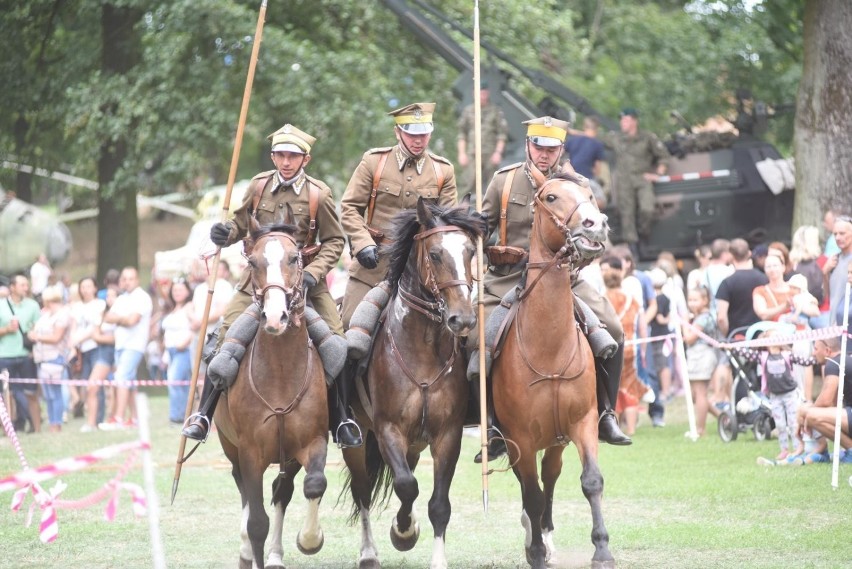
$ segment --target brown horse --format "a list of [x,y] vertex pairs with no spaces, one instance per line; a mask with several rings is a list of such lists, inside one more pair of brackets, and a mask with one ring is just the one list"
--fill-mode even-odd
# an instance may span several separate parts
[[263,493],[263,474],[271,463],[280,463],[280,474],[272,484],[275,513],[271,551],[266,567],[283,567],[282,531],[284,514],[294,492],[294,477],[301,468],[305,467],[304,494],[309,503],[308,516],[297,538],[297,546],[305,554],[314,554],[323,546],[323,534],[318,522],[318,506],[328,484],[324,473],[328,435],[328,415],[324,372],[318,353],[309,340],[307,328],[301,320],[304,304],[302,293],[302,263],[298,245],[293,236],[294,226],[285,224],[262,228],[253,223],[251,230],[253,245],[248,261],[257,302],[256,309],[262,327],[247,349],[234,384],[226,392],[214,416],[223,450],[233,466],[232,473],[241,494],[243,513],[241,532],[240,568],[263,567],[264,542],[269,531],[269,518],[265,511]]
[[[517,305],[517,314],[506,334],[506,340],[492,367],[493,400],[498,421],[506,438],[514,443],[508,445],[510,461],[521,486],[523,509],[522,522],[527,532],[526,547],[527,560],[534,569],[543,569],[553,553],[553,532],[552,508],[555,483],[561,472],[563,451],[568,442],[574,442],[582,464],[581,485],[592,511],[592,541],[595,546],[593,565],[613,564],[601,510],[603,479],[597,464],[598,443],[595,368],[591,348],[574,320],[571,280],[577,263],[599,254],[608,229],[605,216],[593,204],[591,192],[569,176],[543,182],[534,199],[534,218],[530,234],[529,262]],[[541,464],[544,493],[539,483],[536,458],[539,450],[545,450]]]
[[348,485],[353,499],[352,521],[360,518],[362,538],[359,565],[362,569],[380,567],[369,521],[370,507],[377,503],[386,503],[392,486],[401,503],[390,529],[391,542],[400,552],[413,548],[419,538],[419,525],[412,509],[419,492],[413,472],[422,451],[429,445],[433,461],[434,485],[428,511],[434,534],[431,568],[445,568],[444,535],[450,516],[449,489],[459,455],[469,389],[465,374],[465,363],[458,339],[468,334],[477,323],[471,296],[473,282],[471,268],[476,239],[485,230],[481,218],[470,212],[466,202],[460,207],[447,210],[419,199],[416,210],[403,211],[396,217],[387,254],[390,259],[388,277],[393,293],[377,330],[366,376],[367,412],[359,414],[360,423],[368,430],[364,447],[343,449],[343,455],[350,472]]

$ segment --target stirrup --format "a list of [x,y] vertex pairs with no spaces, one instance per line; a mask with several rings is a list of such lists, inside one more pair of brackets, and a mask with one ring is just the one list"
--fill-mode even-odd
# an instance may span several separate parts
[[206,415],[197,412],[189,416],[184,422],[184,426],[182,430],[182,434],[193,440],[199,440],[187,436],[185,432],[191,425],[192,427],[192,422],[195,418],[199,418],[205,425],[205,434],[203,438],[198,442],[202,443],[206,443],[207,440],[211,431],[211,424],[209,420]]
[[[363,434],[361,429],[357,422],[351,419],[346,419],[340,422],[335,431],[335,437],[338,448],[356,448],[363,445]],[[343,426],[349,424],[354,425],[358,432],[358,438],[360,438],[362,442],[361,445],[345,445],[340,442],[340,431]]]

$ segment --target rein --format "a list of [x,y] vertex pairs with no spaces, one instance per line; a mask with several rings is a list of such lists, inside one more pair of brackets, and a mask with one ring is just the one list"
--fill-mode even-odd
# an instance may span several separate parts
[[[588,200],[577,202],[574,207],[562,221],[541,199],[541,195],[551,179],[543,185],[535,195],[534,203],[546,212],[547,216],[565,237],[565,243],[554,255],[549,261],[539,262],[530,262],[526,264],[527,269],[543,269],[536,277],[531,284],[518,294],[519,301],[527,296],[544,275],[548,271],[555,266],[561,270],[565,262],[572,270],[581,255],[574,244],[575,238],[567,224],[583,203],[592,203]],[[541,228],[539,224],[534,224],[537,233],[540,240],[544,241],[541,234]]]

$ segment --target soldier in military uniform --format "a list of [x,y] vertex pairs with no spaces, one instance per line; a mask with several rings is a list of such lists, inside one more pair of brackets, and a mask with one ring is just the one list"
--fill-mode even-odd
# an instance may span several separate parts
[[428,145],[433,128],[432,119],[435,103],[414,103],[390,112],[395,124],[394,130],[398,144],[392,147],[378,148],[367,151],[352,176],[341,201],[341,223],[350,243],[353,260],[349,269],[349,279],[343,300],[342,313],[343,325],[348,327],[350,319],[357,306],[370,289],[383,280],[387,271],[387,261],[378,257],[377,247],[390,229],[391,221],[399,211],[415,208],[419,197],[436,200],[443,207],[455,206],[457,202],[457,191],[453,165],[449,160],[428,151]]
[[[531,172],[536,168],[548,179],[560,173],[559,164],[569,123],[547,116],[524,122],[527,126],[526,150],[527,160],[501,168],[490,181],[483,200],[483,214],[488,215],[488,228],[495,234],[499,233],[501,205],[504,190],[508,188],[506,242],[501,244],[529,251],[530,240],[529,236],[533,220],[532,204],[538,187]],[[608,300],[582,279],[578,279],[572,286],[574,293],[592,309],[619,345],[618,351],[610,359],[595,362],[598,369],[597,397],[600,415],[599,426],[599,439],[612,444],[626,445],[632,442],[620,429],[612,409],[617,397],[623,362],[623,334],[620,322]],[[516,262],[497,265],[491,264],[484,278],[484,295],[482,300],[486,319],[507,293],[519,283],[527,260],[523,257]],[[489,457],[495,457],[502,450],[497,442],[489,450]],[[467,345],[476,345],[471,337]]]
[[[507,137],[508,127],[503,111],[496,105],[490,103],[488,85],[486,81],[482,81],[480,89],[481,124],[482,174],[483,184],[487,184],[493,176],[502,159]],[[474,152],[475,128],[474,105],[470,104],[462,112],[458,122],[458,139],[457,143],[458,161],[463,170],[462,175],[461,193],[473,193],[475,189],[475,163]]]
[[621,238],[630,245],[638,260],[638,252],[637,243],[639,239],[647,240],[650,234],[654,211],[653,181],[666,174],[670,157],[668,150],[654,133],[638,130],[638,111],[634,108],[624,108],[620,115],[620,133],[607,132],[600,137],[602,142],[615,153],[616,162],[614,180],[614,188],[621,225]]
[[[328,291],[325,278],[328,272],[335,267],[342,253],[345,241],[337,215],[332,192],[325,183],[306,174],[305,169],[311,159],[310,151],[316,138],[287,123],[271,135],[271,157],[276,169],[257,174],[252,180],[241,204],[229,222],[213,224],[210,237],[217,246],[226,247],[249,236],[250,217],[254,217],[261,226],[271,224],[279,220],[289,205],[294,215],[294,222],[298,229],[293,237],[305,247],[314,243],[307,243],[311,221],[311,195],[315,202],[315,238],[322,245],[316,256],[303,270],[303,292],[334,334],[343,335],[343,327],[334,302]],[[227,330],[253,301],[253,290],[250,271],[248,267],[243,273],[225,313],[218,340],[220,348]],[[220,391],[210,389],[210,395],[203,397],[202,407],[182,433],[189,438],[202,440],[206,437],[208,422],[212,416]],[[357,425],[350,421],[343,411],[342,424],[335,432],[342,446],[357,446],[361,444]],[[341,409],[332,409],[332,415]],[[206,422],[200,415],[206,416]]]

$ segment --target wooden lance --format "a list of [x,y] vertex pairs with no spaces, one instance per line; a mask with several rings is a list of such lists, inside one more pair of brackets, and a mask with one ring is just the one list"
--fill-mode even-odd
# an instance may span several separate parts
[[[267,0],[262,0],[258,17],[247,76],[238,123],[226,191],[221,214],[221,223],[228,221],[230,203],[237,170],[253,82],[263,30],[267,5]],[[195,355],[185,416],[189,416],[192,410],[201,362],[201,348],[205,342],[205,338],[215,285],[217,279],[221,252],[221,247],[215,253],[212,269],[208,277],[208,288],[205,306],[199,332],[198,349]],[[184,457],[186,445],[186,437],[181,434],[171,494],[171,502],[174,502],[179,482],[182,465],[188,457]]]
[[[488,443],[487,420],[487,397],[485,363],[485,339],[484,306],[483,302],[484,294],[484,274],[485,270],[483,237],[479,237],[477,241],[478,311],[477,317],[479,344],[479,370],[480,416],[482,484],[483,492],[482,498],[484,511],[488,513]],[[474,164],[475,176],[476,208],[478,212],[482,212],[482,156],[481,109],[480,92],[481,88],[480,65],[480,47],[479,2],[475,0],[474,5],[473,64],[474,98]]]

